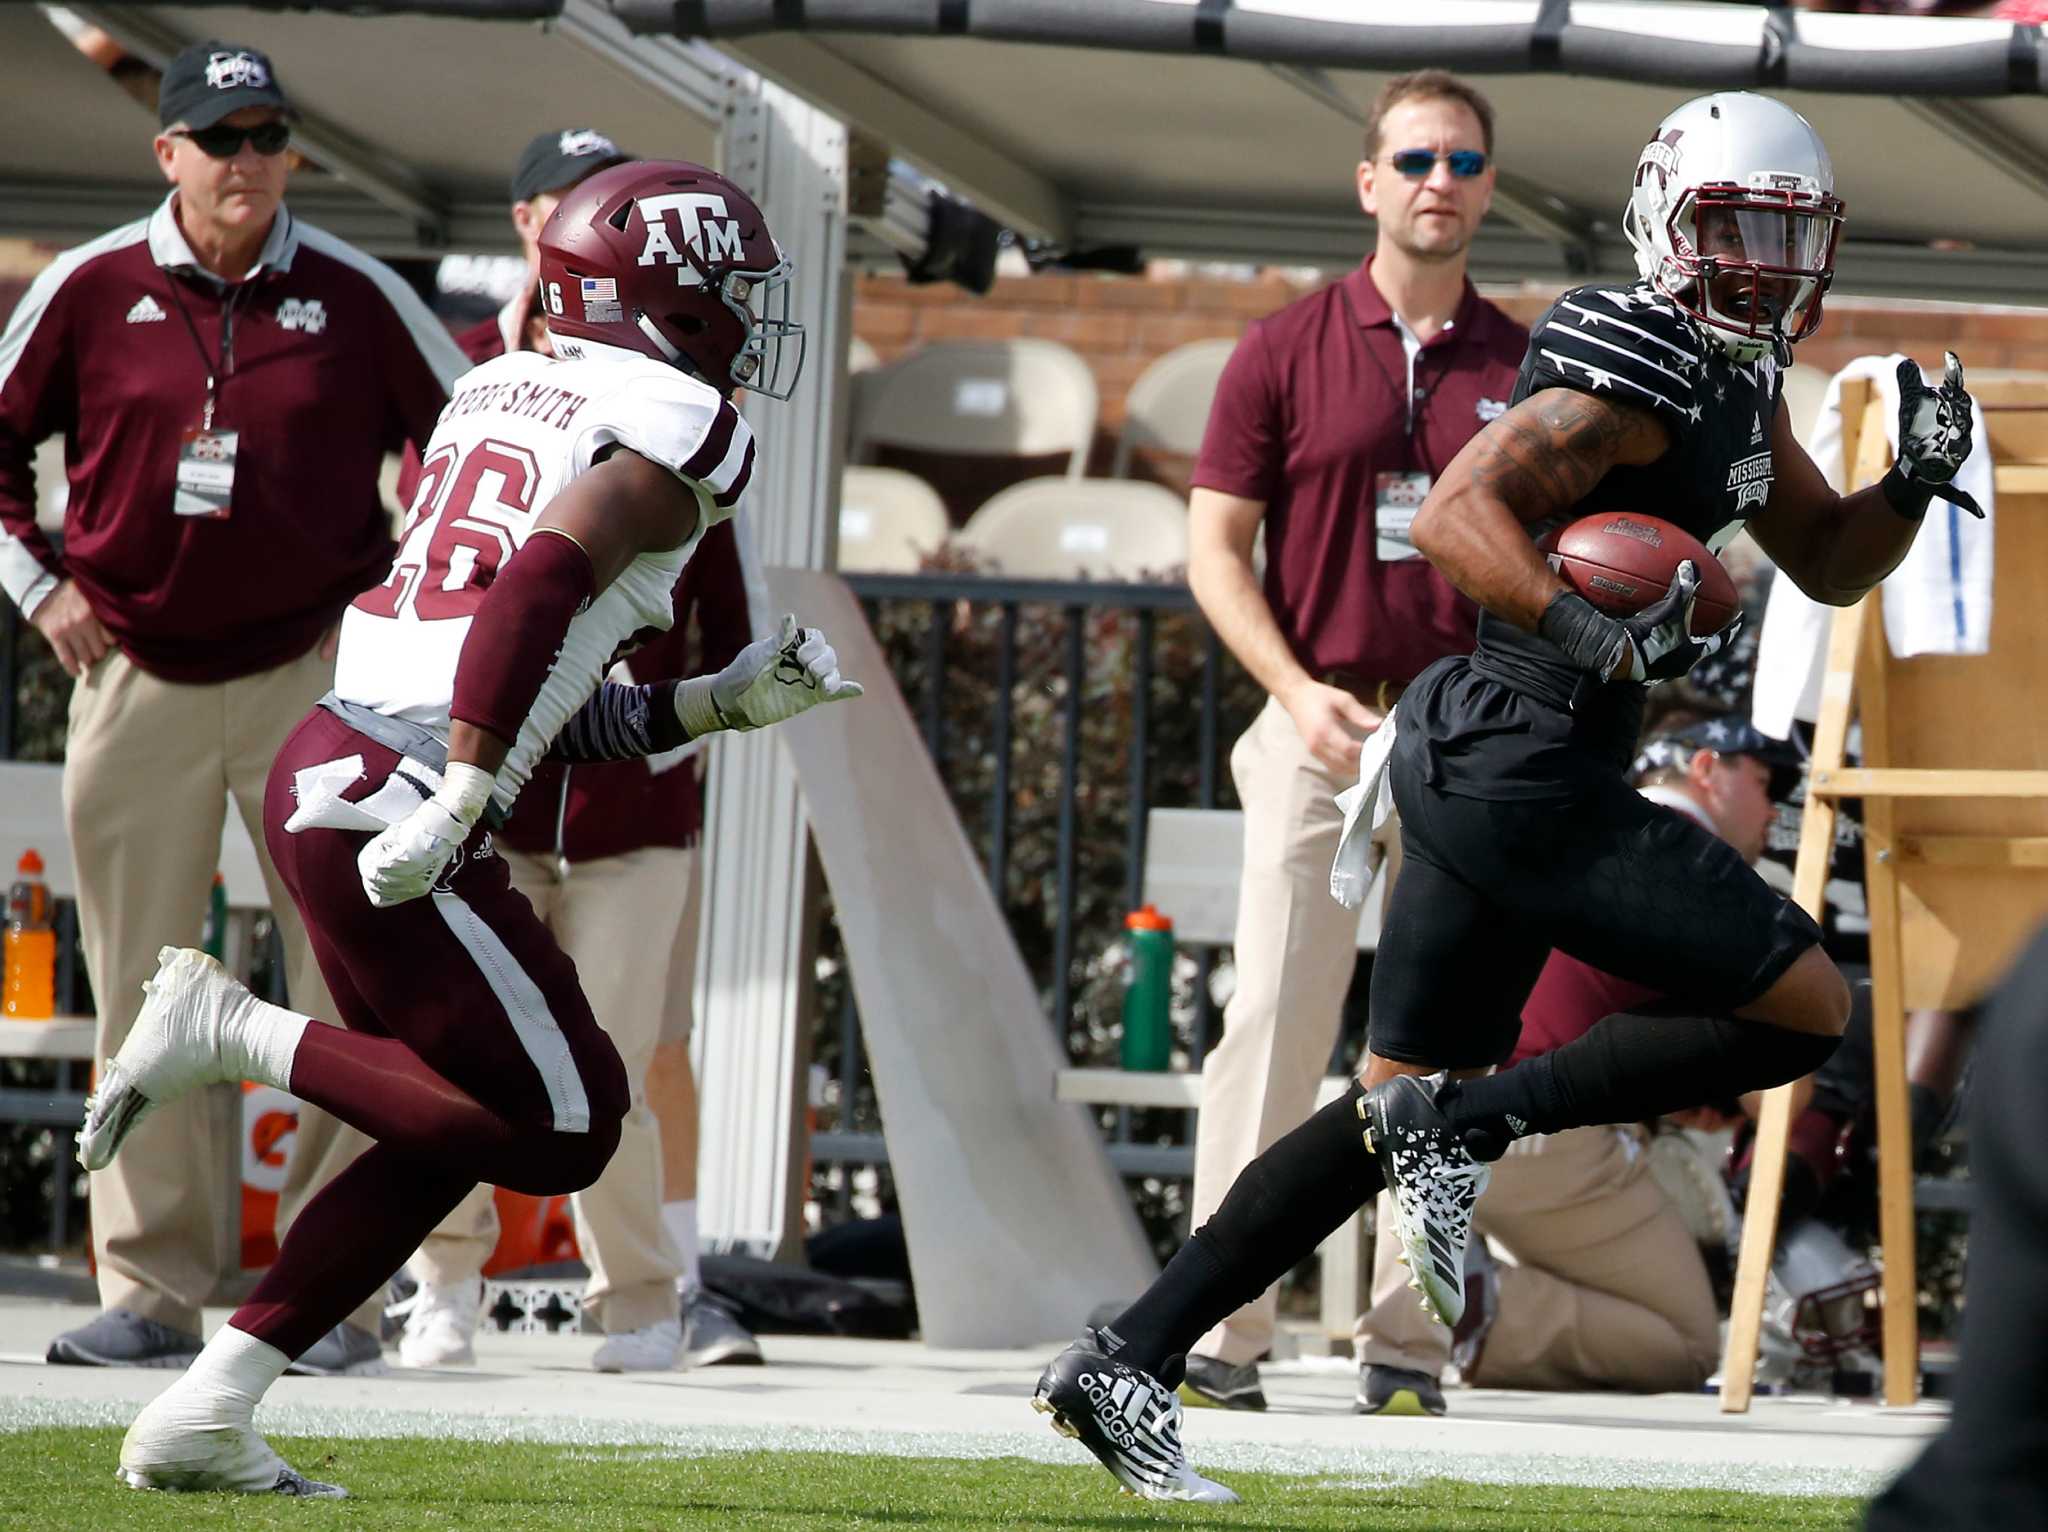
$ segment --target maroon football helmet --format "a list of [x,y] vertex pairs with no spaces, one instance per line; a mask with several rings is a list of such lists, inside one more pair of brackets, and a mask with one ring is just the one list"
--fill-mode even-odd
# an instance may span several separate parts
[[680,367],[727,394],[740,387],[778,399],[788,399],[801,370],[804,326],[789,319],[791,267],[754,202],[730,180],[703,166],[685,162],[632,161],[597,172],[567,192],[539,235],[540,299],[549,327],[568,355],[582,342],[632,351]]

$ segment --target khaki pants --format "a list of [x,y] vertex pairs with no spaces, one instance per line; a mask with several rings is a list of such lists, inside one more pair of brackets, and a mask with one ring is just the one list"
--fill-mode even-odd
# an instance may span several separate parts
[[[1648,1392],[1697,1390],[1719,1362],[1718,1315],[1701,1253],[1677,1212],[1648,1173],[1646,1157],[1627,1130],[1602,1126],[1518,1140],[1494,1166],[1491,1184],[1475,1209],[1475,1236],[1490,1235],[1518,1264],[1500,1267],[1499,1309],[1467,1382],[1485,1387],[1542,1390],[1609,1388]],[[1451,1334],[1425,1314],[1398,1258],[1387,1198],[1381,1194],[1371,1309],[1360,1326],[1360,1360],[1439,1375],[1451,1349]]]
[[[198,943],[230,798],[255,844],[284,949],[290,1004],[319,1018],[335,1015],[293,903],[269,862],[262,819],[266,778],[284,739],[332,683],[333,665],[313,652],[271,670],[223,683],[183,686],[151,677],[117,649],[76,682],[70,705],[64,785],[65,814],[76,869],[81,930],[97,1011],[95,1048],[101,1060],[115,1054],[131,1027],[161,946]],[[205,1089],[161,1108],[133,1133],[112,1166],[90,1178],[91,1218],[102,1307],[121,1307],[186,1333],[200,1333],[202,1304],[223,1299],[222,1285],[239,1277],[239,1184],[226,1167],[239,1164],[241,1099],[234,1086]],[[305,1202],[368,1144],[361,1134],[304,1104],[277,1211],[280,1237]],[[380,1300],[372,1299],[350,1321],[376,1332]]]
[[[625,1065],[634,1096],[617,1152],[597,1182],[572,1198],[578,1242],[591,1271],[585,1297],[606,1332],[618,1333],[677,1318],[682,1257],[661,1218],[664,1185],[660,1126],[645,1097],[648,1067],[668,1023],[673,987],[690,985],[690,974],[673,970],[670,960],[695,878],[695,850],[653,847],[575,865],[563,876],[555,859],[501,849],[514,881],[575,963],[585,994]],[[498,1224],[490,1186],[479,1186],[430,1234],[411,1264],[419,1280],[445,1286],[475,1280],[497,1242]]]
[[[1335,1044],[1344,998],[1355,967],[1359,915],[1333,900],[1328,882],[1343,819],[1333,797],[1351,783],[1332,774],[1312,758],[1284,708],[1270,699],[1232,750],[1231,767],[1244,813],[1244,863],[1235,940],[1236,989],[1225,1011],[1223,1037],[1205,1059],[1190,1224],[1196,1229],[1212,1215],[1245,1165],[1308,1117]],[[1195,1342],[1194,1351],[1235,1365],[1253,1361],[1269,1347],[1275,1327],[1278,1297],[1271,1289]],[[1398,871],[1398,833],[1387,845],[1390,878]]]

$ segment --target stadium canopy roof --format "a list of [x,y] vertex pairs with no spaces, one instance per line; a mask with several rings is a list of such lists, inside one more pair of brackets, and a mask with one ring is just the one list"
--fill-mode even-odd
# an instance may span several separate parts
[[891,145],[893,151],[1023,234],[1079,249],[1131,243],[1151,255],[1324,264],[1353,261],[1368,242],[1349,189],[1363,112],[1388,74],[1433,63],[1475,76],[1498,107],[1501,194],[1475,255],[1475,274],[1499,280],[1634,271],[1617,220],[1638,150],[1659,118],[1685,97],[1712,88],[1763,88],[1807,114],[1828,141],[1850,217],[1839,267],[1843,291],[2023,302],[2048,297],[2048,120],[2039,29],[2002,22],[1827,14],[1680,0],[927,0],[612,0],[613,11],[634,31],[699,38]]
[[[1640,143],[1672,104],[1706,88],[1768,89],[1808,115],[1828,140],[1851,217],[1840,268],[1843,291],[2026,303],[2048,296],[2048,115],[2039,29],[2005,22],[1802,13],[1782,7],[1669,0],[931,0],[300,0],[293,10],[162,3],[72,7],[148,57],[194,36],[227,35],[269,48],[334,150],[325,160],[351,188],[308,214],[379,250],[502,247],[504,167],[535,124],[587,120],[632,145],[701,158],[712,154],[713,104],[697,92],[711,48],[827,110],[1026,237],[1076,251],[1133,245],[1147,255],[1301,264],[1348,264],[1370,240],[1348,190],[1364,110],[1388,73],[1436,63],[1476,76],[1498,106],[1501,193],[1475,253],[1475,274],[1494,281],[1632,272],[1617,216]],[[24,36],[37,9],[0,0],[0,31],[16,113],[51,127],[0,146],[0,229],[73,235],[106,226],[106,193],[152,184],[144,139],[74,79],[98,72],[58,43]]]
[[[437,13],[383,14],[365,22],[354,5],[302,11],[182,4],[77,5],[65,8],[76,21],[101,28],[131,55],[158,69],[187,42],[219,35],[269,52],[303,117],[297,139],[324,173],[295,176],[289,197],[304,216],[380,256],[517,249],[507,215],[509,169],[533,132],[549,126],[601,126],[630,150],[703,160],[714,156],[719,102],[702,87],[725,63],[701,45],[630,36],[595,0],[548,0]],[[0,137],[0,234],[67,242],[93,237],[148,210],[166,190],[149,148],[156,121],[73,43],[40,6],[0,0],[0,46],[11,131]]]

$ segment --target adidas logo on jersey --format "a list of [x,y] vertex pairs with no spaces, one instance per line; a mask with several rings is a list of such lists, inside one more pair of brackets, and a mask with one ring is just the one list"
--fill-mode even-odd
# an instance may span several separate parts
[[1763,430],[1760,413],[1754,416],[1751,438],[1751,444],[1755,445],[1761,442],[1763,438]]
[[167,312],[151,295],[145,293],[126,313],[126,324],[138,324],[163,321],[167,319]]

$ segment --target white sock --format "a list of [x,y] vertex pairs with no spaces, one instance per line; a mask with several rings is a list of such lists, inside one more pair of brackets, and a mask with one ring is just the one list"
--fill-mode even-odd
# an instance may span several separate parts
[[294,1057],[311,1018],[248,995],[225,1009],[222,1028],[222,1059],[240,1072],[235,1077],[289,1091]]
[[682,1264],[679,1283],[687,1291],[701,1286],[701,1277],[696,1199],[684,1199],[665,1203],[662,1208],[663,1222],[680,1253]]
[[217,1330],[174,1387],[232,1407],[244,1422],[252,1418],[255,1405],[288,1367],[290,1359],[277,1348],[229,1324]]

